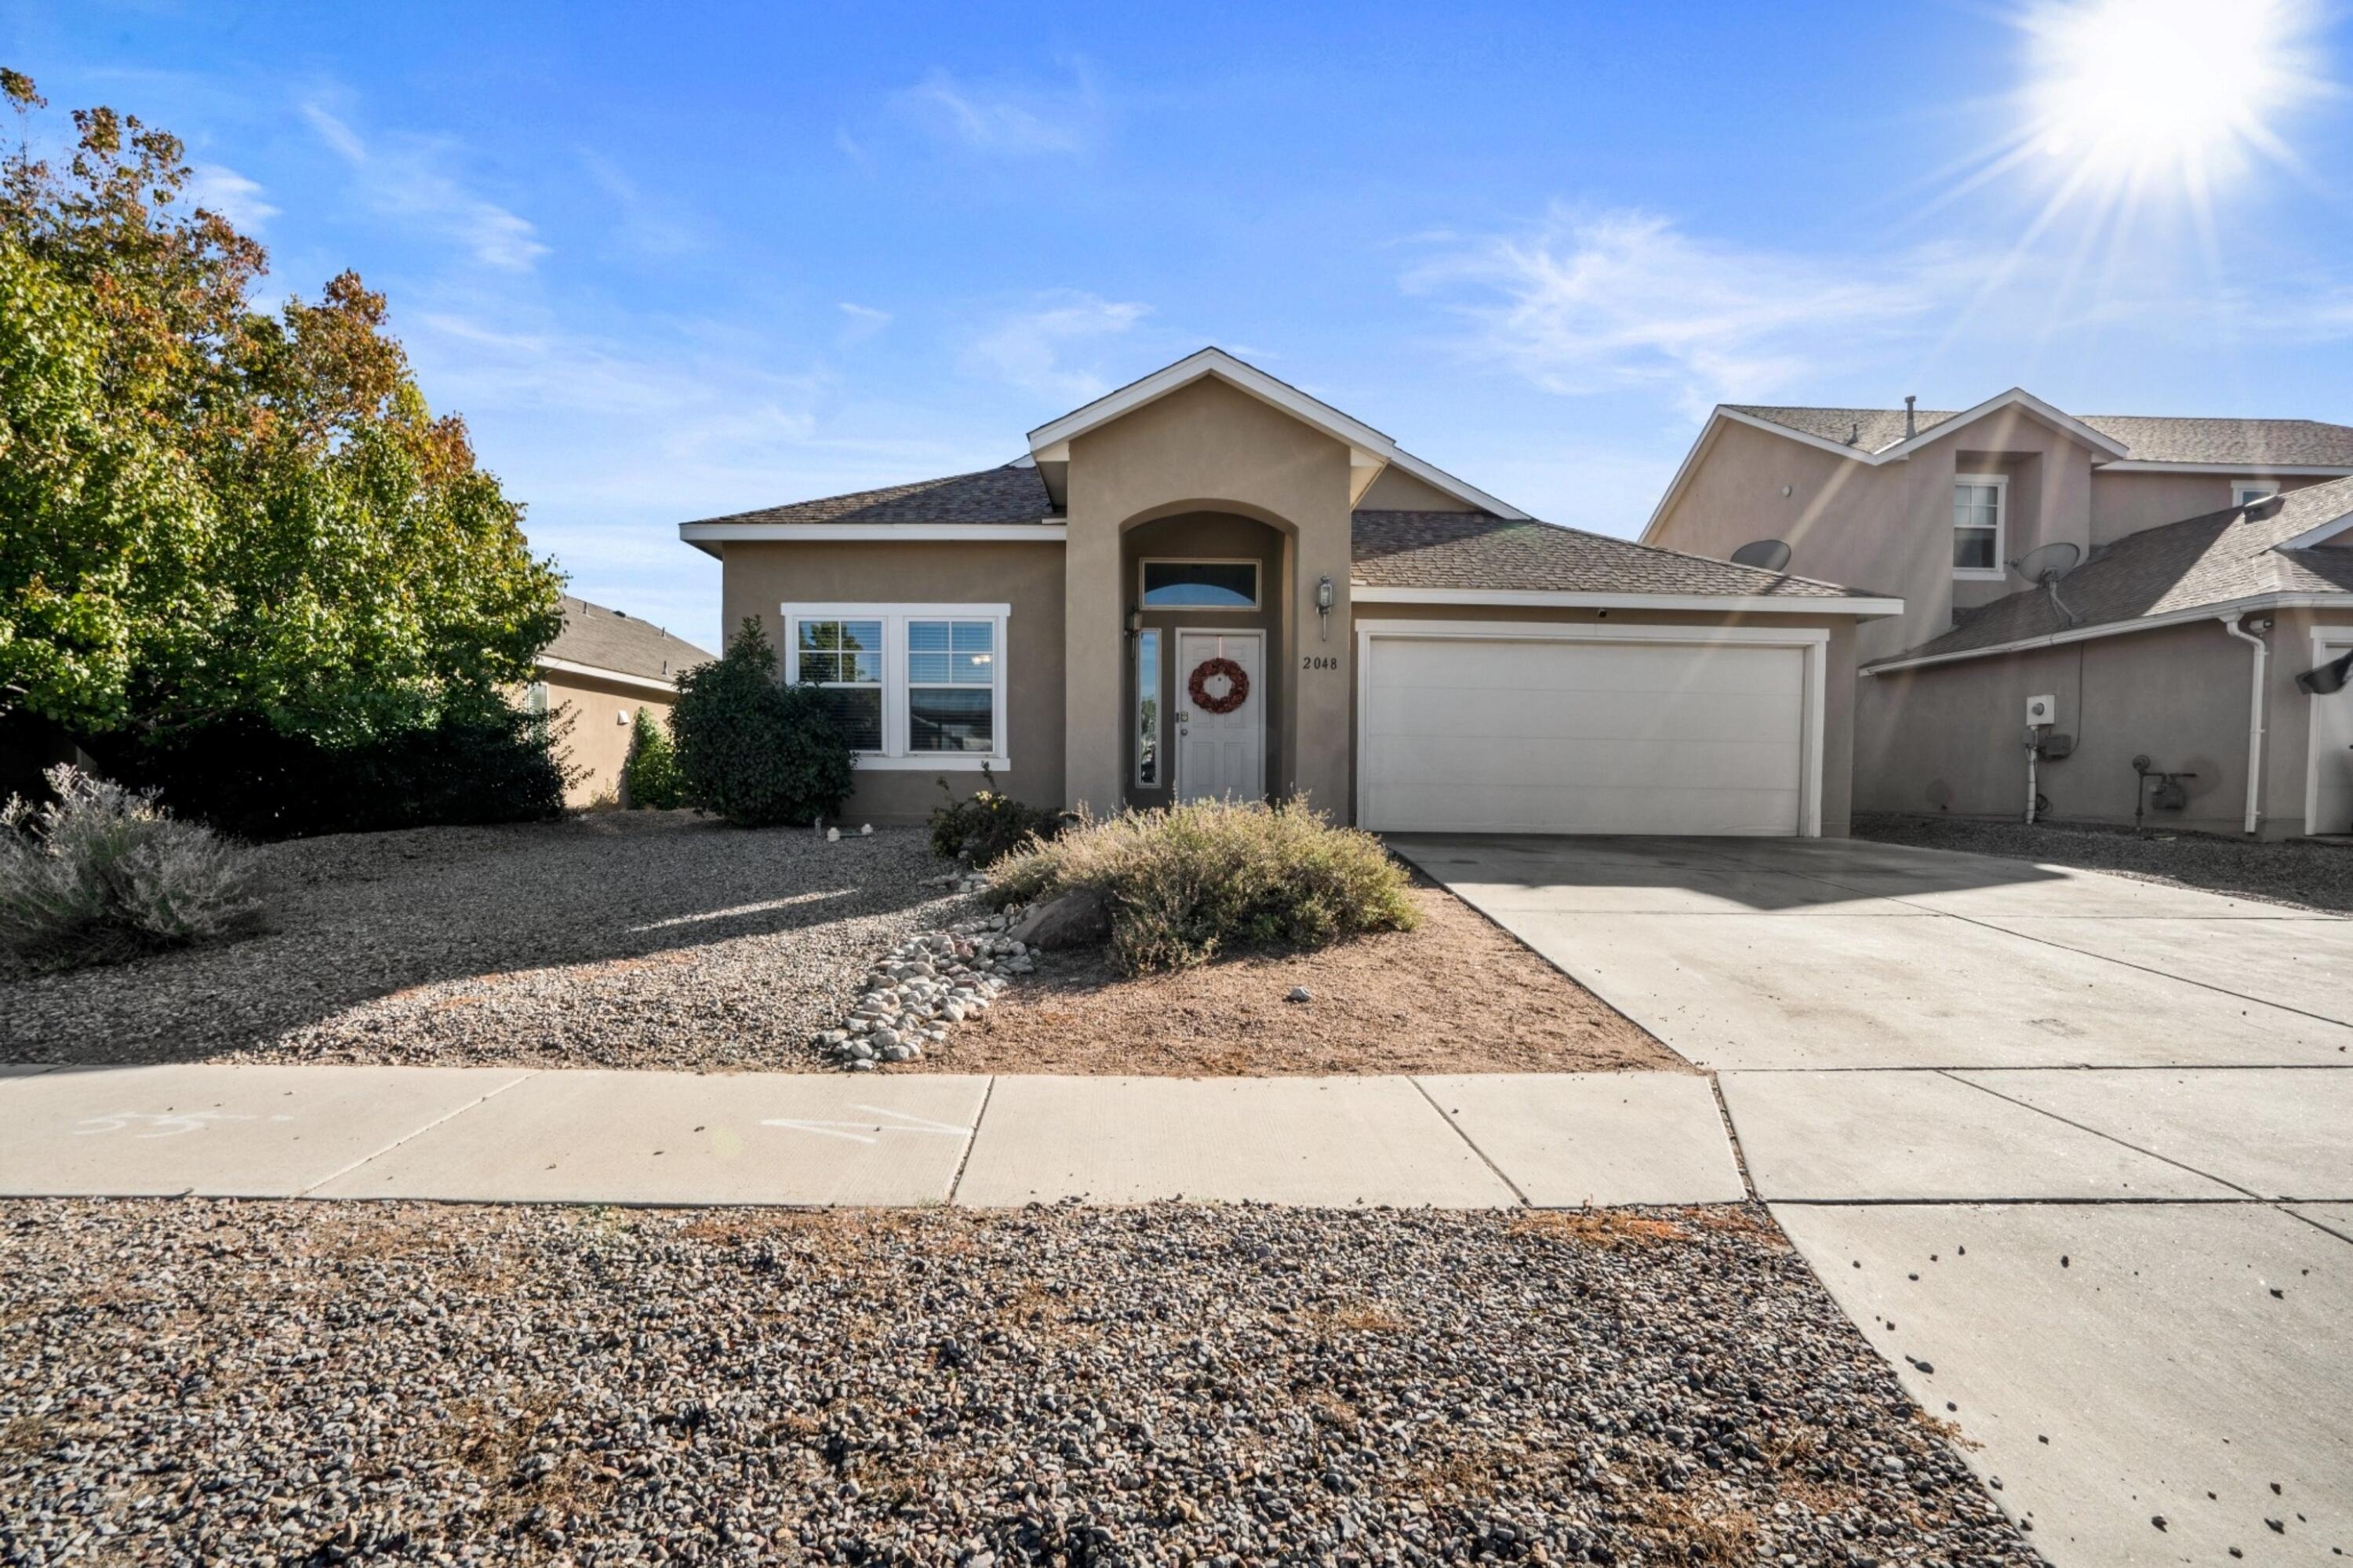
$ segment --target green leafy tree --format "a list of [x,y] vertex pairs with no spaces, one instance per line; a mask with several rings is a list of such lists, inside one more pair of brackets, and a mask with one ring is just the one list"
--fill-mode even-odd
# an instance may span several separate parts
[[744,826],[808,824],[838,812],[853,787],[853,758],[844,735],[817,688],[779,684],[776,652],[756,618],[746,618],[722,658],[684,673],[670,717],[682,802]]
[[[559,577],[525,546],[521,510],[478,464],[462,420],[432,414],[385,320],[385,301],[348,272],[271,313],[249,301],[266,255],[216,213],[185,209],[189,170],[176,138],[103,108],[76,111],[74,154],[61,169],[31,156],[29,133],[0,172],[0,466],[10,525],[0,547],[0,716],[16,707],[88,735],[116,729],[152,738],[248,715],[329,746],[354,746],[475,711],[501,687],[529,679],[533,656],[560,630]],[[26,120],[43,102],[22,74],[0,70],[0,90]]]
[[634,716],[629,752],[622,772],[622,792],[625,803],[632,809],[671,810],[681,805],[681,788],[675,750],[667,729],[642,705]]

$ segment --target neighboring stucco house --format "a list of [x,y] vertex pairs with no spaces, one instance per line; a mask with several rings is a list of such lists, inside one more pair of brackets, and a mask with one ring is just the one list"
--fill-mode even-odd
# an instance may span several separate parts
[[[1732,406],[1716,408],[1650,520],[1644,542],[1725,556],[1760,538],[1788,545],[1788,569],[1856,584],[1904,600],[1904,613],[1861,628],[1855,795],[1858,810],[2023,816],[2028,801],[2027,697],[2057,698],[2033,775],[2043,813],[2056,819],[2127,823],[2141,808],[2170,826],[2279,836],[2353,829],[2353,694],[2306,695],[2294,677],[2353,645],[2353,428],[2317,421],[2075,416],[2017,388],[1963,412]],[[2048,587],[2021,577],[2014,565],[2047,545],[2073,546],[2076,560]],[[2047,552],[2030,565],[2067,566]]]
[[621,772],[628,756],[635,713],[642,707],[666,726],[677,694],[677,673],[709,661],[712,655],[647,621],[567,595],[563,598],[564,629],[535,662],[534,678],[523,696],[533,712],[568,713],[572,722],[560,739],[566,761],[577,775],[566,788],[566,805],[580,806],[619,798]]
[[1546,524],[1399,449],[1389,437],[1224,353],[1208,348],[1030,432],[1026,456],[1001,468],[681,524],[681,537],[723,560],[725,624],[759,617],[783,650],[782,679],[822,686],[859,744],[859,787],[845,814],[876,821],[916,819],[939,800],[936,778],[974,788],[984,765],[1018,799],[1106,810],[1204,796],[1283,797],[1301,790],[1342,818],[1381,830],[1809,834],[1846,829],[1857,622],[1902,612],[1894,599]]

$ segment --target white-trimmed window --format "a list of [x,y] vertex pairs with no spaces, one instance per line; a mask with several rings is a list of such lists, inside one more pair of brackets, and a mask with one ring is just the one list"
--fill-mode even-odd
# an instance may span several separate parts
[[2232,482],[2231,505],[2233,510],[2242,509],[2256,502],[2278,494],[2280,488],[2276,482],[2253,480],[2240,480]]
[[787,683],[815,685],[825,692],[863,768],[963,770],[1008,767],[1006,653],[1009,606],[999,604],[867,604],[783,605]]
[[2000,474],[1957,474],[1953,491],[1953,575],[1962,578],[2003,579],[2005,573],[2002,562],[2008,477]]

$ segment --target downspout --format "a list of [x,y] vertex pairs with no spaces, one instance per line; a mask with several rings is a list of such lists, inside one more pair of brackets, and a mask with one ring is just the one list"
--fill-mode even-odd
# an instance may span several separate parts
[[2264,736],[2265,687],[2269,647],[2265,639],[2244,630],[2236,615],[2217,618],[2228,634],[2250,645],[2252,652],[2247,779],[2243,820],[2243,832],[2253,836],[2258,831],[2261,814],[2261,767]]

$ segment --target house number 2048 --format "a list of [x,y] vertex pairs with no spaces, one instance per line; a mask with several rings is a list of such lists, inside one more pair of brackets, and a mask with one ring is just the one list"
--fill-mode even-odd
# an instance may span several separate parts
[[1317,655],[1304,655],[1303,659],[1302,669],[1306,670],[1337,670],[1340,666],[1341,661],[1337,656]]

